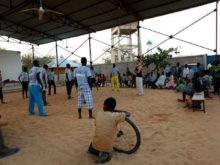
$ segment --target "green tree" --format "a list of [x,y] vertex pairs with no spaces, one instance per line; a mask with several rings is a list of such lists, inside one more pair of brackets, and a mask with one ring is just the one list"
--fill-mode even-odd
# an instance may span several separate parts
[[111,58],[109,57],[105,58],[102,58],[102,59],[104,62],[104,64],[111,64]]
[[27,67],[29,69],[33,66],[32,63],[32,55],[28,54],[25,54],[27,55],[23,55],[21,58],[22,64],[23,67]]
[[[27,55],[23,55],[21,59],[22,63],[23,68],[24,67],[27,67],[29,69],[33,66],[32,55],[30,54],[25,54]],[[46,56],[42,57],[35,57],[35,59],[39,61],[40,65],[41,66],[42,66],[51,62],[54,58],[53,56]]]
[[142,55],[140,59],[143,66],[145,67],[149,67],[150,64],[154,64],[154,68],[153,71],[157,71],[157,72],[161,69],[167,66],[173,65],[172,64],[169,59],[172,57],[172,53],[177,53],[175,54],[180,53],[177,50],[177,48],[170,48],[166,50],[164,48],[164,50],[158,47],[158,52],[154,54],[150,55],[143,56]]

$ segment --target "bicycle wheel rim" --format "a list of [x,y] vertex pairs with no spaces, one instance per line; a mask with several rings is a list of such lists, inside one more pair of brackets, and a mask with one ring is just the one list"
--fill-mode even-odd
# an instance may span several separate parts
[[[137,127],[136,126],[130,119],[126,118],[125,117],[125,122],[127,122],[122,124],[125,124],[127,128],[128,126],[129,131],[132,131],[133,136],[132,134],[131,136],[127,134],[126,133],[127,130],[123,130],[125,127],[120,129],[123,129],[121,130],[119,130],[116,134],[116,137],[114,143],[114,147],[113,147],[115,151],[123,153],[129,154],[133,153],[137,151],[141,143],[141,138],[140,133]],[[132,137],[132,143],[131,141],[130,137],[131,139]],[[123,132],[121,133],[120,131],[121,131]],[[134,139],[135,141],[135,142],[133,141]],[[118,136],[119,134],[119,138]]]

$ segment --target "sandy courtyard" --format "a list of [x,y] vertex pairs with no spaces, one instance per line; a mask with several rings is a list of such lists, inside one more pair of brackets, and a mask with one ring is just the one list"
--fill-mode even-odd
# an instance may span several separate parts
[[[142,143],[138,151],[134,154],[130,155],[115,153],[111,161],[105,164],[124,165],[140,165],[144,164],[153,165],[220,165],[220,100],[216,97],[212,100],[205,100],[207,113],[199,112],[192,112],[192,110],[183,108],[185,104],[177,102],[177,98],[181,98],[181,94],[170,90],[158,90],[144,89],[145,96],[141,97],[136,96],[136,89],[121,89],[120,92],[112,92],[110,88],[100,88],[100,91],[93,90],[94,106],[94,113],[101,110],[105,98],[112,96],[117,99],[117,108],[131,112],[131,118],[139,128],[142,138]],[[96,157],[87,153],[87,149],[93,135],[94,126],[93,125],[93,120],[88,119],[88,113],[85,106],[83,110],[83,120],[77,119],[77,102],[75,88],[73,92],[74,99],[70,100],[66,100],[66,91],[64,87],[58,89],[58,94],[47,97],[52,106],[45,107],[45,111],[49,116],[45,118],[41,118],[37,115],[33,116],[29,116],[28,111],[28,99],[23,100],[20,93],[15,93],[5,94],[5,100],[9,103],[6,105],[0,105],[0,112],[4,120],[8,121],[10,124],[2,128],[4,138],[7,145],[11,147],[19,147],[21,151],[10,157],[4,159],[0,159],[0,165],[80,165],[93,165]]]

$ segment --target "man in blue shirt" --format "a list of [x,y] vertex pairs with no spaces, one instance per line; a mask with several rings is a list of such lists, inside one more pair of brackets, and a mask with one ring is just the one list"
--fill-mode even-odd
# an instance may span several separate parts
[[93,104],[93,100],[91,90],[91,85],[92,87],[91,80],[91,73],[89,68],[87,66],[86,68],[87,60],[84,56],[81,60],[82,66],[78,67],[79,68],[75,69],[74,76],[75,77],[77,81],[78,91],[78,109],[79,119],[83,118],[82,117],[81,114],[81,110],[85,99],[87,106],[87,107],[89,111],[89,117],[90,119],[94,119],[94,117],[92,115]]
[[115,84],[116,82],[117,90],[119,90],[119,78],[118,80],[119,70],[118,69],[115,65],[114,63],[113,66],[111,76],[111,80],[112,90],[116,89],[115,88]]
[[[96,72],[91,64],[90,68],[91,74],[91,79],[92,87],[96,85]],[[92,88],[91,87],[91,89],[92,89]]]
[[203,69],[203,67],[199,64],[201,63],[197,63],[197,65],[196,72],[200,73]]

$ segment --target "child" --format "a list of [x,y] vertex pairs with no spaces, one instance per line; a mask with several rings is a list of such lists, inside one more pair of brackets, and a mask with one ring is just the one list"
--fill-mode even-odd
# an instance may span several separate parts
[[[92,142],[89,147],[88,151],[93,154],[98,155],[98,160],[95,162],[98,164],[104,163],[109,160],[111,159],[113,150],[113,140],[115,136],[117,127],[117,124],[124,121],[125,120],[126,114],[119,111],[114,110],[114,109],[116,105],[116,100],[113,98],[109,98],[104,101],[103,111],[98,112],[96,116],[95,123],[96,128],[95,129],[95,134],[93,138]],[[128,114],[127,114],[128,117],[130,115]],[[112,112],[115,111],[117,112]]]

